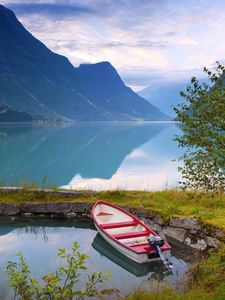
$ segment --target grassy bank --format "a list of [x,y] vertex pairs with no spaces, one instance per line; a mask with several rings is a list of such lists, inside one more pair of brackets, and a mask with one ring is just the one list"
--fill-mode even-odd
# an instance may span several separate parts
[[[68,202],[84,201],[93,202],[99,199],[105,200],[114,203],[139,208],[144,208],[152,211],[159,215],[165,219],[169,217],[197,217],[204,223],[225,230],[225,194],[208,193],[190,192],[171,190],[159,192],[121,191],[109,191],[92,194],[87,192],[76,196],[53,193],[46,193],[42,191],[32,191],[28,189],[23,189],[18,191],[4,191],[0,190],[0,203],[7,203],[16,204],[29,203]],[[170,288],[166,288],[162,291],[151,292],[143,291],[138,291],[133,294],[123,298],[123,300],[174,299],[172,300],[181,299],[225,299],[225,245],[222,245],[220,249],[211,251],[206,258],[196,265],[191,272],[189,278],[189,287],[187,291],[183,293],[179,293]]]
[[225,194],[211,193],[190,192],[174,190],[169,190],[157,192],[127,191],[109,191],[92,194],[88,192],[74,196],[69,196],[51,193],[46,193],[42,191],[34,191],[27,189],[23,189],[18,191],[7,191],[7,192],[0,190],[0,203],[10,203],[14,204],[31,203],[65,202],[70,202],[83,201],[94,202],[100,199],[108,201],[113,203],[130,206],[137,208],[145,208],[146,210],[150,210],[161,216],[165,219],[169,217],[194,217],[199,218],[202,222],[225,229]]
[[189,278],[189,282],[187,290],[183,293],[179,293],[169,287],[165,287],[164,290],[152,292],[150,293],[146,291],[138,291],[128,296],[121,299],[122,300],[201,300],[205,299],[216,300],[225,300],[225,246],[223,245],[218,252],[214,250],[207,258],[203,260],[191,270]]

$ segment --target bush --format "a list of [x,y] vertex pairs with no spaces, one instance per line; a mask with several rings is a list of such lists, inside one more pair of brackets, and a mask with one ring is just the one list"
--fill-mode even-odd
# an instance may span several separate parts
[[66,249],[59,249],[58,256],[64,261],[64,265],[58,268],[55,272],[42,277],[42,281],[41,282],[36,278],[32,276],[28,265],[21,253],[17,254],[18,258],[18,262],[8,262],[6,273],[9,277],[8,285],[14,291],[14,299],[23,300],[48,300],[46,299],[53,300],[66,299],[70,300],[75,299],[83,299],[86,297],[92,297],[98,294],[97,286],[109,277],[107,274],[103,275],[99,272],[95,272],[89,276],[84,289],[76,289],[76,286],[79,280],[80,272],[87,269],[85,266],[85,262],[88,257],[87,255],[78,251],[79,247],[78,243],[74,242],[71,253],[67,253]]

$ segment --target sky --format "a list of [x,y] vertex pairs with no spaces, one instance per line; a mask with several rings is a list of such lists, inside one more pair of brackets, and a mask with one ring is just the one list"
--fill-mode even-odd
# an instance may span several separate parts
[[223,62],[225,57],[225,0],[103,0],[1,0],[1,4],[15,11],[18,18],[29,31],[49,47],[53,51],[66,56],[74,66],[84,63],[95,63],[101,61],[109,61],[118,71],[125,83],[137,91],[154,84],[169,81],[189,80],[192,76],[203,77],[202,70],[204,66],[212,68],[217,60]]

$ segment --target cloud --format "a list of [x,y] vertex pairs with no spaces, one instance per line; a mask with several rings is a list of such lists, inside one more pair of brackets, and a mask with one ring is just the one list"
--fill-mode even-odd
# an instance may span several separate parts
[[19,19],[31,33],[41,40],[52,50],[68,57],[75,66],[85,62],[95,63],[99,61],[109,61],[116,67],[127,84],[134,86],[145,86],[157,80],[189,78],[196,74],[200,76],[203,66],[211,66],[216,60],[225,58],[225,44],[220,41],[224,40],[225,32],[224,21],[225,9],[223,0],[200,0],[196,6],[196,1],[192,0],[187,1],[149,0],[67,0],[35,0],[2,0],[3,4],[14,9]]
[[127,158],[132,159],[141,158],[146,157],[146,153],[144,151],[137,149],[136,149],[132,151],[132,153],[127,156]]
[[94,13],[94,11],[90,8],[86,6],[80,5],[74,5],[59,3],[8,3],[8,7],[13,10],[14,10],[19,14],[26,14],[24,15],[37,13],[40,14],[45,14],[57,16],[75,16],[79,14],[87,14]]

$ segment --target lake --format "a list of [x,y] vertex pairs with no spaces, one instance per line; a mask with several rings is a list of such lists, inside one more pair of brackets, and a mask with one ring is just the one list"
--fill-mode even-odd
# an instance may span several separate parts
[[30,126],[0,126],[0,185],[17,186],[25,182],[30,183],[34,182],[44,187],[62,186],[67,188],[103,190],[108,189],[122,189],[157,190],[176,187],[181,175],[177,171],[178,163],[173,161],[180,153],[177,145],[173,140],[174,135],[182,133],[179,124],[171,123],[149,122],[97,122],[93,123],[86,122],[63,126],[46,127]]
[[176,245],[172,245],[171,260],[174,266],[171,273],[165,272],[162,263],[158,261],[146,264],[138,264],[131,261],[126,258],[113,249],[109,244],[104,241],[94,228],[92,221],[88,220],[78,220],[72,219],[62,220],[42,218],[21,217],[17,219],[1,218],[0,223],[0,292],[6,290],[6,283],[7,279],[4,271],[9,260],[16,261],[16,253],[21,251],[29,264],[33,276],[40,277],[56,270],[57,267],[61,265],[61,260],[56,255],[59,248],[64,248],[71,249],[73,242],[76,241],[80,244],[80,252],[85,252],[89,257],[86,263],[88,270],[82,273],[80,283],[80,288],[85,283],[88,275],[94,271],[99,271],[103,273],[110,272],[111,278],[101,287],[102,289],[115,288],[119,290],[121,294],[127,294],[136,289],[142,287],[151,290],[161,283],[171,285],[179,289],[183,289],[184,285],[190,263],[193,261],[193,255],[188,250]]

